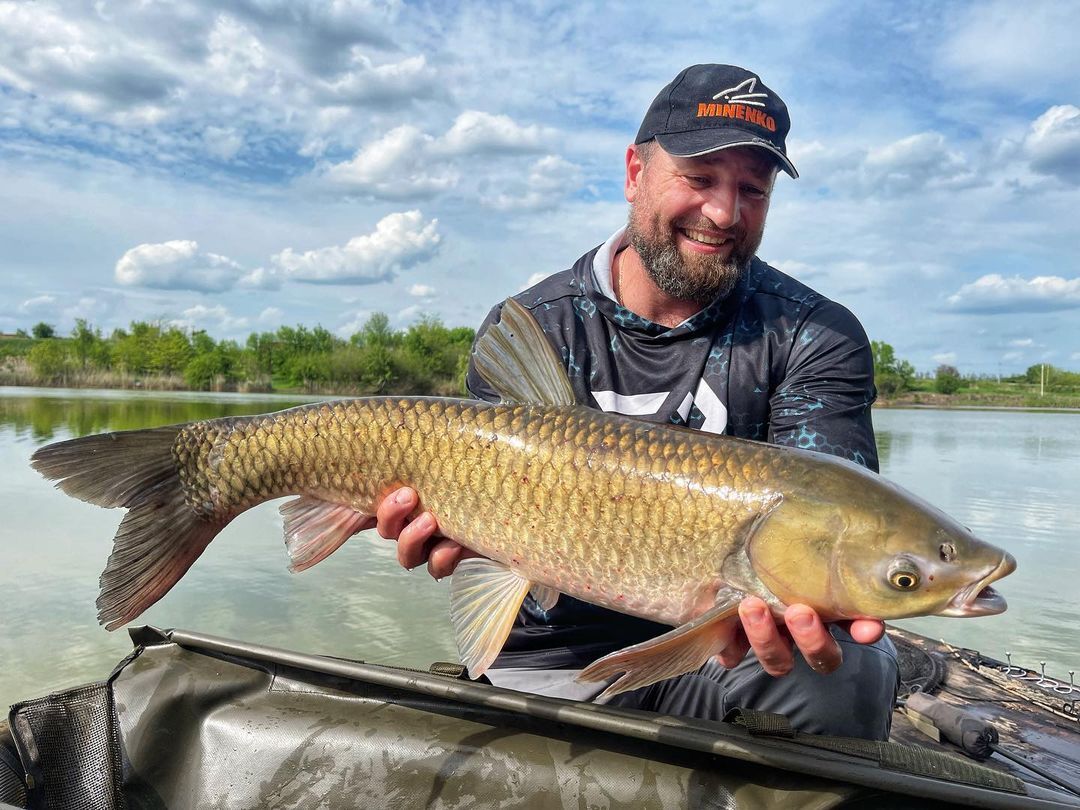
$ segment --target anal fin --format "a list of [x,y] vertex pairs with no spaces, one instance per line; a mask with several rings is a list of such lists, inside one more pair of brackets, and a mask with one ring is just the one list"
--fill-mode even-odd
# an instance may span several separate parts
[[483,558],[468,558],[459,563],[452,577],[450,599],[450,618],[453,626],[461,660],[474,680],[484,673],[497,656],[507,638],[524,598],[532,586],[531,582],[501,563]]
[[302,496],[282,504],[279,510],[284,519],[284,538],[290,561],[289,569],[294,572],[302,571],[320,562],[336,550],[350,537],[362,529],[370,516],[357,511],[346,505],[330,502],[309,496]]
[[726,599],[693,620],[651,640],[627,647],[602,657],[585,668],[576,679],[582,682],[603,681],[623,673],[595,699],[600,702],[615,695],[696,670],[711,657],[721,652],[728,643],[731,634],[721,632],[724,623],[738,612],[741,594]]

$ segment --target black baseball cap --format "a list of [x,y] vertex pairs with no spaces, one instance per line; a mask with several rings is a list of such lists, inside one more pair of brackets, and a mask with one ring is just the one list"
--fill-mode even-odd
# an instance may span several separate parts
[[700,64],[686,68],[658,94],[648,109],[635,140],[636,145],[654,139],[667,153],[681,157],[695,157],[731,147],[745,145],[762,147],[773,154],[783,169],[794,179],[799,174],[787,156],[785,140],[790,128],[790,119],[786,104],[753,73],[737,66],[717,64]]

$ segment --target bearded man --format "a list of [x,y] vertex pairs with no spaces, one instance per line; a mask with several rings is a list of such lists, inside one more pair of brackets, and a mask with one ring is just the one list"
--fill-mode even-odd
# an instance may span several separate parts
[[[629,223],[565,269],[515,297],[531,312],[562,356],[579,403],[644,419],[835,454],[877,470],[877,456],[870,411],[874,396],[871,347],[857,319],[845,309],[757,258],[777,171],[797,177],[784,143],[790,126],[786,104],[753,73],[728,65],[695,65],[684,70],[654,99],[626,156],[625,196],[630,205]],[[865,620],[827,627],[809,606],[790,605],[779,624],[761,599],[749,597],[727,629],[733,639],[723,654],[697,671],[614,697],[611,704],[717,720],[736,707],[781,713],[805,732],[887,739],[899,678],[895,652],[880,622]],[[549,611],[527,597],[505,647],[487,675],[496,685],[541,694],[589,700],[605,685],[576,683],[579,670],[603,655],[666,632],[670,628],[562,596]],[[384,499],[378,514],[380,534],[398,540],[398,560],[410,569],[426,561],[433,577],[448,576],[467,551],[438,534],[437,516],[420,510],[414,490],[402,489]],[[498,397],[471,366],[467,386],[476,397],[498,402]],[[496,306],[479,333],[500,317]]]

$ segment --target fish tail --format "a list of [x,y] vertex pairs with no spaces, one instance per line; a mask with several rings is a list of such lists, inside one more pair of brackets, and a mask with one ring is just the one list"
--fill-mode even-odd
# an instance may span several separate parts
[[183,425],[94,435],[51,444],[36,451],[31,460],[32,466],[68,495],[103,507],[125,507],[129,509],[116,532],[113,549],[100,579],[100,592],[97,602],[99,622],[111,631],[135,618],[165,594],[179,580],[229,520],[198,514],[188,502],[173,450]]

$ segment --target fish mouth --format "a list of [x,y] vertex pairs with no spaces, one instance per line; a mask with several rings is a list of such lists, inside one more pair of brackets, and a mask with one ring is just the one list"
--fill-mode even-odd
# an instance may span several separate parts
[[998,564],[985,576],[958,593],[939,615],[955,617],[967,617],[993,615],[1004,612],[1007,607],[1006,599],[991,587],[990,583],[1010,574],[1016,569],[1016,562],[1011,554],[1005,553]]

